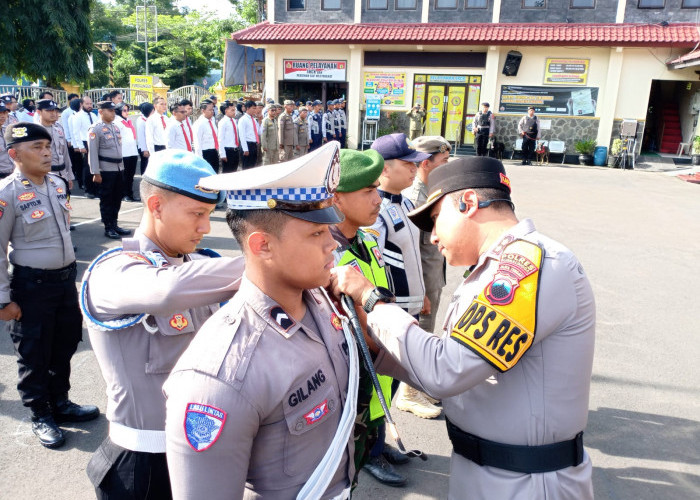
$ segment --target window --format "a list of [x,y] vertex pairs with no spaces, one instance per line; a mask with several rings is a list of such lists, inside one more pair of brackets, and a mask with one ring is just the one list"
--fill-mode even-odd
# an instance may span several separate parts
[[417,7],[417,0],[395,0],[395,10],[415,10]]
[[322,10],[340,10],[341,8],[341,0],[322,0]]
[[665,6],[665,0],[639,0],[638,3],[638,8],[664,8]]
[[488,6],[488,0],[465,0],[465,7],[466,9],[475,8],[487,8]]
[[546,8],[546,0],[523,0],[522,4],[522,8]]
[[287,9],[288,11],[292,11],[305,10],[305,0],[288,0],[287,5]]
[[388,0],[368,0],[368,10],[388,10]]
[[575,9],[582,9],[595,8],[595,0],[571,0],[570,8]]
[[681,8],[700,8],[700,0],[683,0],[682,3]]
[[457,9],[457,0],[435,0],[435,8],[436,10],[443,9]]

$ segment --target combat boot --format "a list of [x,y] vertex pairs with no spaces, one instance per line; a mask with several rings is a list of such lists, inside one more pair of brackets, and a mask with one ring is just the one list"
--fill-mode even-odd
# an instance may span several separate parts
[[71,401],[65,396],[52,403],[53,418],[57,423],[72,422],[82,422],[96,419],[100,413],[98,408],[93,405],[79,405]]
[[61,446],[65,443],[65,437],[62,430],[57,425],[47,404],[32,409],[32,431],[39,439],[41,444],[48,448],[57,448]]
[[397,392],[395,407],[400,410],[410,412],[421,418],[432,419],[440,415],[442,410],[429,402],[425,397],[423,393],[402,382]]

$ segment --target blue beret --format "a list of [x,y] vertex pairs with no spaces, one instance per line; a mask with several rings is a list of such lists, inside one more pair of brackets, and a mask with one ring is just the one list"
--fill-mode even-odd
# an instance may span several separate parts
[[172,149],[167,149],[155,153],[150,156],[147,168],[142,180],[163,189],[169,190],[202,202],[215,204],[223,201],[225,196],[223,191],[204,188],[199,185],[199,179],[217,174],[213,168],[202,158],[190,152]]

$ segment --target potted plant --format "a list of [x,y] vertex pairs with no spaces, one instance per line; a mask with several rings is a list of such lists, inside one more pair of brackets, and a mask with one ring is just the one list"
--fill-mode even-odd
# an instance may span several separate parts
[[575,142],[575,149],[579,154],[579,163],[582,165],[593,165],[593,155],[596,145],[596,141],[593,139],[586,139]]
[[611,147],[610,154],[608,157],[608,167],[615,167],[618,165],[620,156],[622,152],[623,143],[622,139],[614,139]]
[[691,150],[692,156],[692,165],[700,165],[700,136],[695,135],[693,139],[692,144]]

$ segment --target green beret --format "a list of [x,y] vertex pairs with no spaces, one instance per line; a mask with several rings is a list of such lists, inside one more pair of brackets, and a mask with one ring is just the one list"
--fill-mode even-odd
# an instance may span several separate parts
[[370,149],[363,151],[359,151],[347,149],[341,149],[340,154],[340,179],[336,192],[354,192],[372,185],[379,177],[383,171],[384,163],[384,159],[377,151]]

